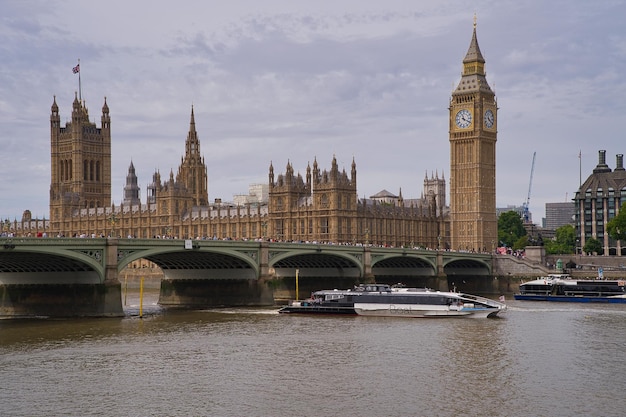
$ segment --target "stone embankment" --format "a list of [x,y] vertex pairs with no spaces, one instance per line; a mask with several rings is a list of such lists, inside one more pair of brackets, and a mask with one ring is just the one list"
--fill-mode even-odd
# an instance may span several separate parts
[[508,277],[533,278],[556,271],[551,271],[540,263],[518,258],[510,255],[498,255],[494,257],[494,265],[493,272],[495,277]]

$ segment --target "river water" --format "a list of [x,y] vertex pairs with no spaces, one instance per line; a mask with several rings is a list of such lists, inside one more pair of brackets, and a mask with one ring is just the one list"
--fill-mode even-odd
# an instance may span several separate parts
[[623,355],[626,330],[626,306],[571,304],[508,301],[509,309],[500,319],[418,319],[359,317],[324,317],[279,315],[276,308],[248,308],[199,311],[163,311],[156,304],[157,294],[148,292],[143,302],[143,318],[139,318],[138,295],[129,294],[124,319],[0,320],[0,416],[459,416],[623,416],[626,412],[626,362]]

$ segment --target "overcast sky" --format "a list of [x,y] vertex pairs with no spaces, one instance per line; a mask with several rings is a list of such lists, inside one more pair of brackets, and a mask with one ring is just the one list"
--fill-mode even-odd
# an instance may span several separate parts
[[568,202],[577,190],[581,170],[583,182],[598,162],[598,150],[606,149],[608,166],[615,168],[615,154],[626,153],[626,3],[622,1],[553,0],[401,1],[389,0],[319,1],[272,0],[186,1],[45,1],[1,0],[0,13],[0,218],[19,219],[26,208],[38,217],[48,217],[50,177],[50,110],[55,94],[63,126],[71,117],[71,107],[80,77],[71,71],[80,58],[82,95],[98,128],[105,95],[110,109],[112,132],[112,200],[119,205],[131,159],[137,171],[143,203],[151,176],[158,169],[164,180],[179,167],[189,126],[190,110],[194,107],[196,126],[208,171],[209,200],[232,201],[233,194],[247,194],[249,184],[267,183],[270,162],[278,176],[290,161],[302,176],[316,157],[321,169],[329,169],[333,156],[348,173],[353,157],[357,163],[359,197],[368,197],[384,189],[407,198],[420,198],[425,174],[437,173],[449,180],[448,110],[450,95],[460,80],[462,63],[472,36],[473,15],[477,14],[477,37],[486,64],[487,80],[496,93],[499,107],[497,154],[497,206],[520,205],[527,199],[533,152],[537,152],[530,202],[534,222],[541,224],[546,202]]

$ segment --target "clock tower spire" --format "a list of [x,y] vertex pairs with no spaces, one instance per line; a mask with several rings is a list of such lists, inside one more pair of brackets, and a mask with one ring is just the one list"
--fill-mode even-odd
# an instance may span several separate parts
[[460,82],[452,94],[449,107],[450,173],[450,249],[458,250],[491,251],[497,242],[497,226],[495,192],[496,186],[495,170],[497,130],[497,104],[495,96],[486,79],[485,62],[479,47],[476,34],[476,18],[475,16],[472,36],[468,50],[463,61],[463,70]]

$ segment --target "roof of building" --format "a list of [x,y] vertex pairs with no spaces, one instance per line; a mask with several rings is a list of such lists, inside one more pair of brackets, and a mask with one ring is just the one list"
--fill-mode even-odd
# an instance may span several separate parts
[[399,197],[395,195],[385,189],[383,189],[383,190],[369,197],[373,199],[376,198],[397,198]]
[[584,198],[586,193],[590,192],[593,199],[599,194],[598,189],[603,193],[610,189],[615,190],[619,190],[626,189],[626,170],[623,166],[623,155],[620,154],[616,156],[616,167],[613,171],[606,163],[605,158],[605,151],[602,149],[599,153],[599,158],[598,165],[594,168],[593,172],[581,186],[577,194],[577,198]]

